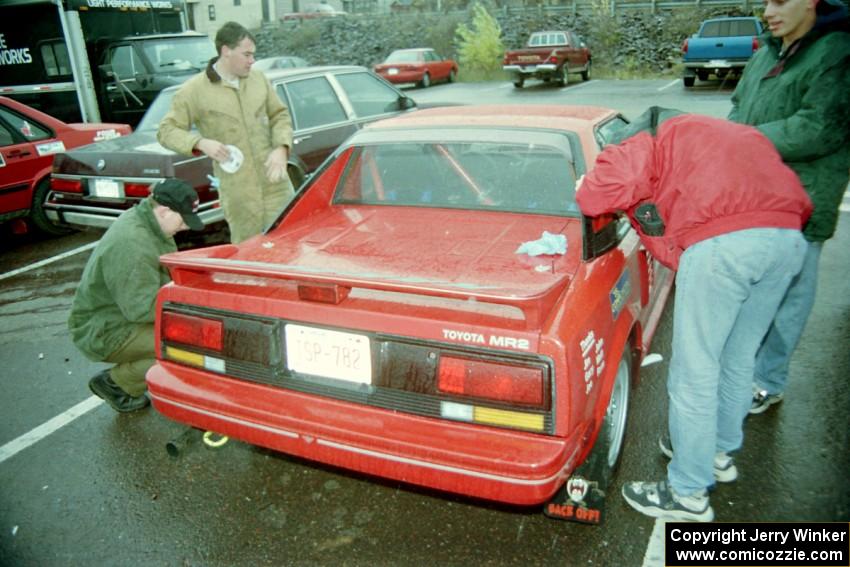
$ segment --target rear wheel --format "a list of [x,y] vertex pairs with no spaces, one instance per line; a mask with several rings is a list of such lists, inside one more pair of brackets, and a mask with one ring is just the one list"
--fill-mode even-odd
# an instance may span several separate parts
[[707,81],[709,77],[709,73],[705,71],[701,71],[697,72],[697,78],[701,81]]
[[423,76],[420,82],[420,87],[423,88],[427,88],[430,86],[431,82],[429,73],[426,72]]
[[622,448],[625,435],[628,412],[628,405],[630,394],[630,370],[628,351],[621,360],[618,366],[616,378],[600,435],[606,434],[607,455],[606,464],[608,469],[612,471],[616,468]]
[[457,72],[453,69],[449,72],[448,81],[449,83],[453,83],[457,80],[456,79]]
[[588,60],[585,70],[581,72],[581,76],[583,81],[587,81],[590,80],[591,76],[591,62],[592,61]]
[[684,86],[687,87],[693,87],[695,82],[695,77],[693,76],[687,76],[683,78]]
[[630,352],[628,346],[618,365],[615,381],[600,431],[590,454],[581,468],[584,475],[600,482],[602,486],[607,486],[617,466],[623,445],[627,421],[631,382],[630,360]]
[[524,77],[518,77],[514,79],[513,84],[516,88],[523,88],[524,84]]
[[557,80],[558,84],[562,86],[566,86],[569,82],[569,72],[566,62],[562,67],[560,73]]
[[34,191],[30,214],[30,218],[34,226],[41,232],[48,235],[57,236],[71,233],[73,230],[66,226],[55,224],[46,216],[44,209],[44,205],[50,190],[50,179],[47,177],[39,182]]

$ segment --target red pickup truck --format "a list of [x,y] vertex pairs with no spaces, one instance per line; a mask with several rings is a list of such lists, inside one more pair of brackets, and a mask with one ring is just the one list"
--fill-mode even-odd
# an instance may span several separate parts
[[572,31],[542,31],[532,33],[525,48],[506,52],[503,62],[503,70],[510,72],[515,88],[522,88],[527,78],[537,78],[547,82],[554,80],[562,86],[569,82],[569,74],[581,73],[582,80],[589,80],[591,69],[591,53],[585,43]]

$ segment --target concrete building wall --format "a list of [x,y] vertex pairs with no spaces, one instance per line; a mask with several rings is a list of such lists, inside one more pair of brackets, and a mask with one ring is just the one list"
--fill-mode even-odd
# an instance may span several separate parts
[[273,22],[277,21],[276,0],[187,0],[187,16],[190,28],[213,37],[221,26],[228,21],[235,21],[250,29],[257,29],[261,27],[264,21]]

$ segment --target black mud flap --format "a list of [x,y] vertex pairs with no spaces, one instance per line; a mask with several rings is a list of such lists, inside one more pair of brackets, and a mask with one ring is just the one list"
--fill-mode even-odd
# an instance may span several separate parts
[[[544,507],[544,514],[550,518],[581,523],[597,525],[602,523],[604,516],[605,500],[610,476],[606,462],[607,447],[597,444],[582,465],[578,467]],[[603,438],[604,431],[599,434]]]
[[550,518],[581,523],[597,525],[601,523],[604,515],[605,494],[604,490],[600,489],[599,482],[590,480],[578,474],[573,474],[544,507],[544,514]]

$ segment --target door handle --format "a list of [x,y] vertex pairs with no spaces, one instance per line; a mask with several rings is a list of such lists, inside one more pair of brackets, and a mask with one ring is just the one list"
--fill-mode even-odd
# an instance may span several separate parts
[[296,144],[309,139],[313,136],[311,135],[304,135],[306,136],[301,136],[295,139],[294,139],[293,143]]

